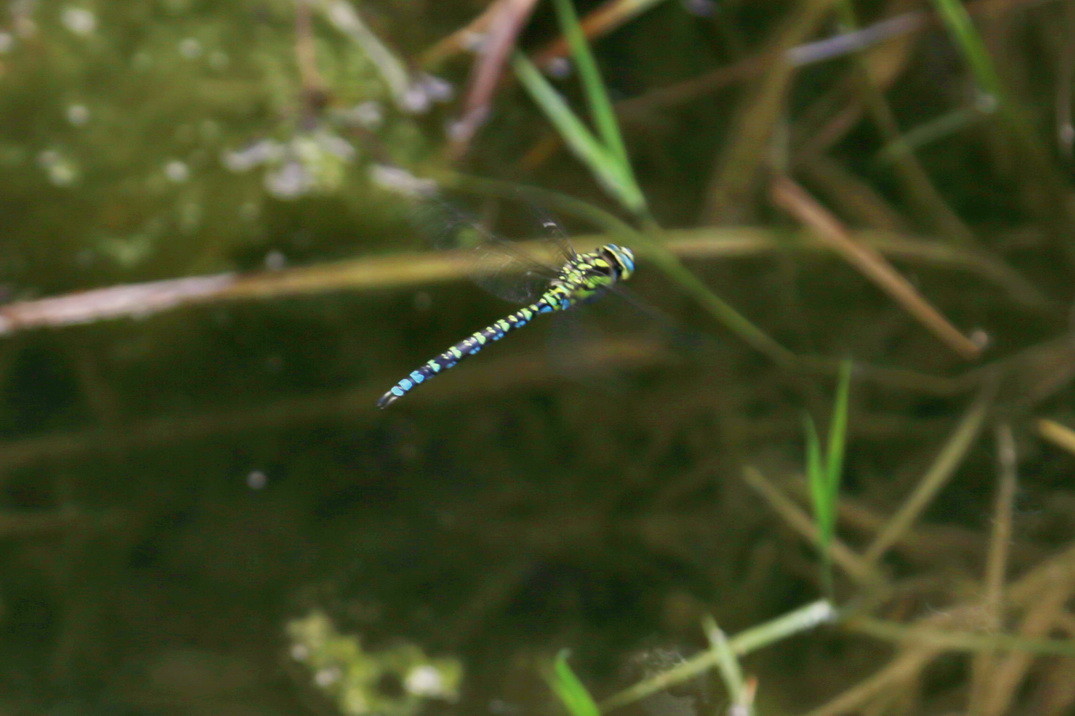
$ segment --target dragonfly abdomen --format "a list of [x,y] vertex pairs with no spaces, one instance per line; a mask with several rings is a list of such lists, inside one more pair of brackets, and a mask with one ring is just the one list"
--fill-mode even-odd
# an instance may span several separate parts
[[537,314],[555,310],[543,295],[538,301],[513,313],[474,333],[423,364],[397,383],[378,400],[377,407],[384,408],[397,400],[416,387],[440,373],[450,369],[464,359],[479,352],[487,344],[498,341],[510,332],[525,325]]

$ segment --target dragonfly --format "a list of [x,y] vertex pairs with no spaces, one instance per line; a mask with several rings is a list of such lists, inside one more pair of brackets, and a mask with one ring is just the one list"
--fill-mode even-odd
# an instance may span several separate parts
[[[617,283],[628,279],[635,271],[634,254],[629,248],[612,243],[606,244],[592,251],[577,253],[562,239],[560,244],[566,260],[545,285],[544,289],[533,302],[471,334],[421,365],[391,387],[377,402],[377,407],[384,409],[434,377],[454,367],[465,358],[475,355],[488,345],[500,340],[510,333],[526,325],[538,316],[566,311],[595,299],[613,289]],[[546,229],[556,229],[556,225],[550,221],[544,221]]]

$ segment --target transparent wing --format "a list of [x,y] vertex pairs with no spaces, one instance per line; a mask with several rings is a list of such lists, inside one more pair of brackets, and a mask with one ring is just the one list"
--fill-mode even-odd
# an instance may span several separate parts
[[512,242],[503,238],[487,228],[487,222],[465,212],[456,205],[439,198],[433,198],[420,204],[414,211],[415,224],[435,248],[446,250],[463,250],[471,252],[474,258],[471,278],[480,286],[492,294],[505,300],[520,303],[533,301],[547,288],[549,283],[556,275],[559,267],[553,267],[536,260]]
[[610,336],[588,311],[573,310],[555,314],[550,322],[550,328],[546,336],[548,361],[553,371],[571,382],[583,385],[600,393],[616,393],[622,385],[618,372],[602,362],[603,349],[609,345]]
[[677,350],[689,350],[693,351],[712,350],[723,352],[726,348],[722,342],[707,334],[687,327],[664,311],[643,299],[628,287],[621,284],[616,284],[608,289],[609,293],[615,294],[618,298],[627,303],[634,311],[643,316],[646,324],[655,327],[669,344],[675,346]]
[[532,204],[527,204],[534,217],[542,227],[549,240],[555,243],[563,259],[569,261],[575,258],[577,253],[571,244],[566,233],[560,223],[555,220],[548,213]]

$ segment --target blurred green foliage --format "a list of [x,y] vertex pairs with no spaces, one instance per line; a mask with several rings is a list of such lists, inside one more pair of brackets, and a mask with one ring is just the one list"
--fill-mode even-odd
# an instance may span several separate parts
[[[0,177],[7,220],[3,240],[3,279],[20,295],[131,280],[206,272],[246,265],[274,249],[297,256],[369,249],[377,237],[401,228],[401,210],[390,201],[370,201],[375,190],[366,177],[370,158],[355,135],[373,130],[397,160],[416,161],[429,150],[413,118],[397,109],[363,51],[315,16],[309,40],[320,77],[318,87],[304,87],[296,63],[296,5],[288,0],[218,3],[181,0],[157,0],[141,3],[12,3],[10,28],[3,32],[0,72]],[[323,232],[300,228],[315,215],[326,229],[334,224],[352,241],[324,245]]]

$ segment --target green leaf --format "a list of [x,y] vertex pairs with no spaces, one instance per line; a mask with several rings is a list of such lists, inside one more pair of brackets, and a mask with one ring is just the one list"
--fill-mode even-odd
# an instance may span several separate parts
[[965,6],[958,0],[932,0],[948,31],[966,59],[976,80],[983,90],[1000,102],[1002,91],[1001,82],[981,36],[976,29]]
[[562,30],[570,48],[597,131],[596,136],[575,113],[535,66],[521,52],[513,56],[513,66],[520,81],[548,117],[570,149],[590,170],[606,191],[636,217],[648,217],[647,201],[634,176],[612,104],[580,25],[571,0],[555,0],[555,7]]
[[813,509],[823,550],[827,542],[828,534],[828,521],[827,498],[828,492],[824,467],[822,462],[820,440],[814,422],[810,416],[804,416],[804,429],[806,437],[806,471]]
[[596,703],[585,687],[573,672],[567,662],[568,650],[563,650],[558,655],[551,668],[546,671],[545,678],[550,687],[556,694],[571,716],[599,716],[600,711]]
[[806,473],[818,536],[818,545],[822,560],[822,581],[825,592],[831,597],[832,589],[831,560],[831,550],[834,539],[839,495],[846,445],[851,365],[850,361],[844,361],[841,365],[826,450],[822,457],[821,441],[813,421],[808,415],[803,419],[806,444]]
[[526,56],[517,52],[513,57],[513,67],[520,81],[556,128],[563,140],[573,152],[591,171],[605,188],[623,203],[632,195],[631,181],[623,176],[621,165],[570,108],[565,99],[559,94]]
[[619,130],[612,103],[609,99],[595,60],[587,42],[571,0],[553,0],[561,27],[578,71],[596,127],[606,147],[629,172],[629,158]]
[[851,374],[851,362],[846,360],[841,365],[832,420],[830,427],[826,471],[828,497],[831,503],[835,505],[841,479],[846,445],[846,436],[848,413],[849,390]]

